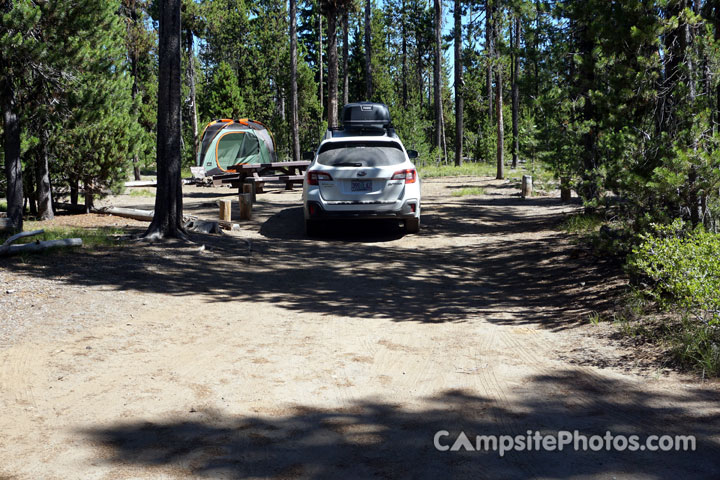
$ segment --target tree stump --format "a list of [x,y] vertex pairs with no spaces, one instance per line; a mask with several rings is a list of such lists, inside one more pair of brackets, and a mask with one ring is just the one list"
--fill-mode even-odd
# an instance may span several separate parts
[[561,201],[566,203],[571,201],[571,196],[570,179],[567,177],[561,177],[561,183],[560,187],[561,191]]
[[231,221],[232,215],[232,201],[227,199],[223,199],[218,201],[219,209],[219,217],[220,221]]
[[252,193],[243,193],[239,195],[240,215],[240,219],[246,220],[250,220],[252,215]]
[[528,197],[532,195],[533,185],[533,181],[532,176],[528,175],[523,175],[522,180],[522,185],[521,196],[523,199]]

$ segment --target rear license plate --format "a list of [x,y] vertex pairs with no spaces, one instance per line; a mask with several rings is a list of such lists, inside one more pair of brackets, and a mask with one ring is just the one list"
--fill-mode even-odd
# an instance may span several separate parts
[[351,192],[368,192],[372,190],[372,180],[363,181],[353,180],[351,183]]

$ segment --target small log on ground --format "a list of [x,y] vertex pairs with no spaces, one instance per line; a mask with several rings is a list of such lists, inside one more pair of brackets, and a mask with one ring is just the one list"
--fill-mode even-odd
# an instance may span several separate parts
[[205,233],[220,234],[220,227],[218,222],[214,221],[206,221],[193,217],[184,222],[184,228],[189,231],[201,233]]
[[246,220],[250,220],[252,216],[252,194],[248,193],[239,194],[240,215],[240,219]]
[[93,213],[109,214],[121,217],[129,218],[142,221],[153,221],[154,211],[125,208],[115,207],[105,207],[98,209],[93,209]]
[[19,233],[8,238],[0,247],[0,256],[8,256],[21,253],[31,253],[48,250],[48,249],[65,247],[82,246],[82,239],[77,238],[43,241],[37,241],[32,243],[16,245],[11,244],[21,238],[42,234],[45,230],[35,230],[37,231],[23,232]]
[[157,185],[157,181],[155,180],[149,180],[145,181],[129,181],[124,183],[125,188],[140,187],[156,187]]
[[219,208],[219,220],[222,221],[230,222],[232,218],[232,201],[228,199],[222,199],[217,201]]
[[532,176],[528,175],[523,175],[522,180],[522,187],[521,194],[522,198],[526,198],[532,195],[533,185],[533,181]]

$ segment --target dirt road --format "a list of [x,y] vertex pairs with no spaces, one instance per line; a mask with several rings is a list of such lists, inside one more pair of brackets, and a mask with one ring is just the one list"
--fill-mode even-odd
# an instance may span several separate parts
[[[317,240],[304,239],[298,191],[261,194],[254,221],[232,237],[194,236],[198,244],[128,245],[85,253],[0,260],[0,479],[268,478],[718,478],[720,467],[719,386],[648,365],[638,366],[628,351],[596,334],[587,320],[589,311],[602,311],[623,283],[615,267],[589,255],[555,227],[570,208],[551,198],[520,199],[509,183],[458,178],[424,182],[424,229],[420,235],[405,236],[394,224],[348,225]],[[433,444],[436,432],[446,430],[440,444],[450,446],[462,430],[474,443],[475,435],[522,435],[577,430],[584,435],[696,435],[696,452],[512,451],[501,457],[493,451],[438,451]],[[187,210],[200,213],[214,211],[215,190],[187,189]],[[453,197],[450,193],[464,186],[484,186],[485,196]],[[153,200],[124,196],[113,201],[140,206]],[[140,227],[139,222],[93,217],[98,222]]]

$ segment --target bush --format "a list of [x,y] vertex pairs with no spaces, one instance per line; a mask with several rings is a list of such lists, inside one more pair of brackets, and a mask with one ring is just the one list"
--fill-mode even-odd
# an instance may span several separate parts
[[642,235],[640,243],[629,258],[628,265],[633,273],[649,281],[649,293],[664,307],[680,311],[683,315],[683,327],[678,337],[679,343],[675,351],[683,362],[691,362],[702,367],[708,374],[717,375],[720,371],[720,235],[707,232],[701,226],[691,231],[679,220],[668,226],[655,227],[655,232]]
[[658,299],[680,308],[706,325],[717,326],[720,321],[720,235],[707,232],[701,227],[691,231],[685,231],[682,221],[677,221],[670,226],[656,227],[656,233],[642,234],[640,245],[634,249],[629,259],[630,268],[652,280],[653,292]]

